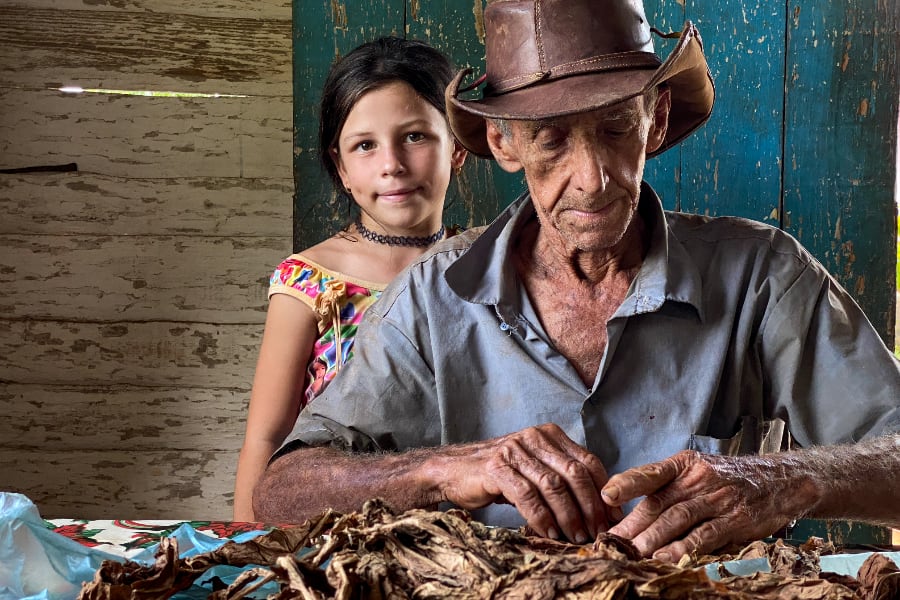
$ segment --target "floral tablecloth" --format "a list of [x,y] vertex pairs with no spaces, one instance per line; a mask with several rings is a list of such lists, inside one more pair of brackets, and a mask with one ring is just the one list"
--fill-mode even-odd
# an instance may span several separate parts
[[44,521],[47,528],[85,546],[118,556],[129,558],[142,554],[144,550],[159,543],[161,538],[171,536],[176,531],[187,525],[195,531],[211,538],[225,539],[244,538],[243,534],[271,529],[271,526],[260,523],[213,521],[137,520],[95,520],[73,519],[53,519]]

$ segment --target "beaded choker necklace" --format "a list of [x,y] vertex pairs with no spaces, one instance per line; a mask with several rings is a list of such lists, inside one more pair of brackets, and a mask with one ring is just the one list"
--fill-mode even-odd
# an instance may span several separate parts
[[424,247],[429,247],[444,237],[445,228],[443,224],[437,232],[429,236],[418,237],[416,236],[391,236],[378,234],[369,230],[362,225],[361,220],[357,219],[355,223],[355,227],[362,237],[375,243],[393,246]]

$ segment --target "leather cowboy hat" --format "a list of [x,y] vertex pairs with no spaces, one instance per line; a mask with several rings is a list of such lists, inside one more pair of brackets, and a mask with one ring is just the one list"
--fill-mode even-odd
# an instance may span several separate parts
[[[486,55],[486,74],[472,86],[461,89],[462,80],[472,69],[461,70],[448,87],[446,93],[448,118],[453,132],[462,145],[479,156],[492,157],[486,139],[485,118],[520,120],[537,120],[598,109],[635,97],[660,84],[666,84],[671,91],[671,108],[667,133],[663,144],[652,154],[658,154],[682,140],[708,119],[714,102],[714,87],[703,52],[699,32],[690,21],[686,22],[670,55],[664,62],[655,54],[651,34],[641,0],[492,0],[484,11]],[[481,99],[464,100],[459,95],[479,86],[483,79],[486,83]]]

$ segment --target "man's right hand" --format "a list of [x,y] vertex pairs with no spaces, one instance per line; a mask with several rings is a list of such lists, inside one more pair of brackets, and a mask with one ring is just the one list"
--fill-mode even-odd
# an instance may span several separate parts
[[254,513],[258,519],[282,523],[301,522],[329,507],[344,512],[360,509],[364,502],[380,496],[396,511],[434,506],[445,501],[467,509],[476,509],[495,503],[508,503],[515,506],[531,528],[538,534],[583,543],[606,531],[612,522],[622,519],[621,509],[608,507],[599,493],[609,478],[600,460],[573,441],[556,424],[543,424],[489,440],[456,445],[425,448],[398,453],[348,453],[328,447],[301,448],[280,457],[269,465],[254,492]]
[[498,502],[514,504],[533,531],[551,538],[563,536],[573,542],[584,543],[608,529],[611,522],[621,519],[621,509],[606,506],[599,492],[609,479],[601,460],[574,442],[556,424],[543,424],[486,441],[442,448],[426,462],[425,469],[436,469],[429,474],[438,482],[442,498],[463,508],[474,509]]

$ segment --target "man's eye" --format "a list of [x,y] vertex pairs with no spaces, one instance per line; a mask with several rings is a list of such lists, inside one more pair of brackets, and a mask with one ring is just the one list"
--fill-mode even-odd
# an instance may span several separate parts
[[612,138],[621,138],[629,133],[630,129],[626,128],[609,128],[605,130],[605,136]]
[[561,147],[564,142],[564,138],[560,137],[555,137],[542,140],[539,144],[541,150],[548,151],[552,151],[557,149]]

